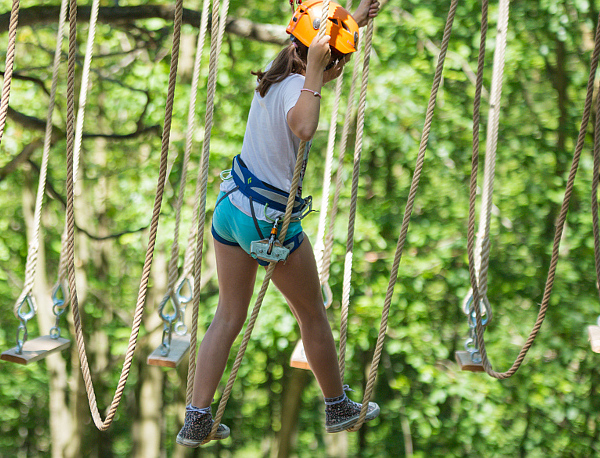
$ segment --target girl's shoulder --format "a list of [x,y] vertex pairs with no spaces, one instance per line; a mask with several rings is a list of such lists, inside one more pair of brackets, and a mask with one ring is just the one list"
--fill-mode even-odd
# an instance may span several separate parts
[[284,78],[281,82],[281,87],[285,89],[289,89],[293,90],[297,88],[298,90],[302,88],[304,84],[305,78],[303,75],[293,73]]

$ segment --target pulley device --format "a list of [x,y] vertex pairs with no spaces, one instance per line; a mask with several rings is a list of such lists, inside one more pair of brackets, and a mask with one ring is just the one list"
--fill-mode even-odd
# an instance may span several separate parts
[[278,262],[282,261],[285,262],[289,256],[290,250],[282,245],[282,244],[277,238],[278,230],[278,226],[280,218],[278,216],[275,220],[269,237],[258,241],[251,242],[251,256],[256,259],[268,262]]

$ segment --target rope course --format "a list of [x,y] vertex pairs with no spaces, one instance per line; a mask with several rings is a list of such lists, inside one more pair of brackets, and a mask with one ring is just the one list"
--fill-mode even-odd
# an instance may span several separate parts
[[[168,157],[183,15],[183,0],[176,0],[173,27],[173,39],[158,179],[146,252],[130,336],[119,380],[105,420],[99,412],[85,347],[75,276],[75,188],[78,172],[90,70],[100,1],[93,0],[77,115],[75,118],[75,74],[77,47],[77,0],[62,0],[42,161],[36,199],[33,232],[28,250],[24,287],[14,307],[14,313],[21,323],[18,329],[16,353],[21,354],[27,341],[27,321],[34,317],[37,309],[32,292],[37,267],[43,197],[45,191],[63,33],[68,7],[69,15],[69,44],[67,72],[66,163],[66,217],[57,283],[52,291],[56,324],[49,332],[53,340],[65,344],[60,336],[59,319],[71,302],[78,351],[88,400],[95,425],[102,432],[110,427],[122,397],[132,363],[144,311],[164,191],[169,169]],[[480,140],[479,131],[488,20],[489,0],[482,0],[481,31],[473,114],[473,130],[467,244],[471,290],[462,305],[469,320],[470,333],[465,346],[466,352],[456,352],[463,370],[480,370],[497,379],[505,379],[515,374],[533,343],[545,318],[554,281],[561,239],[591,112],[594,84],[600,53],[600,14],[598,21],[582,120],[560,213],[556,225],[551,259],[540,310],[532,331],[514,363],[507,372],[496,372],[489,361],[484,340],[485,326],[491,321],[492,311],[487,295],[490,252],[490,230],[501,95],[509,12],[509,0],[500,0],[490,104],[482,201],[477,241],[475,234],[475,213]],[[159,307],[159,314],[164,323],[162,344],[148,360],[150,364],[175,367],[189,348],[196,349],[197,340],[210,152],[219,59],[229,8],[229,0],[214,0],[212,4],[211,37],[203,145],[196,185],[192,223],[181,272],[178,268],[180,224],[196,120],[196,105],[201,61],[209,20],[210,0],[204,0],[196,51],[188,112],[187,133],[175,213],[175,226],[168,267],[167,291]],[[327,306],[331,304],[332,294],[328,284],[333,244],[333,233],[343,181],[343,170],[358,78],[362,74],[358,105],[340,320],[339,368],[343,380],[345,372],[356,214],[374,21],[371,17],[358,49],[363,51],[362,70],[358,58],[354,66],[338,158],[334,196],[328,213],[338,113],[343,83],[342,75],[337,80],[326,156],[316,253],[320,280]],[[358,431],[364,423],[374,387],[387,329],[392,298],[425,159],[435,108],[458,2],[451,0],[427,108],[416,162],[392,265],[376,344],[364,392],[360,417],[350,431]],[[204,443],[215,438],[276,265],[275,261],[269,263],[215,416],[212,430]],[[593,157],[592,209],[596,271],[600,294],[600,229],[597,198],[600,173],[600,116],[596,116]],[[13,0],[5,74],[0,105],[0,143],[4,132],[13,68],[19,1]],[[279,238],[283,244],[290,223],[307,143],[301,141]],[[189,351],[186,403],[191,404],[197,352]],[[592,349],[600,353],[600,316],[597,326],[588,326]],[[325,35],[330,0],[324,0],[318,38]],[[184,323],[184,310],[192,302],[191,334]],[[175,356],[171,354],[173,331],[183,338]],[[63,344],[50,350],[63,349]]]

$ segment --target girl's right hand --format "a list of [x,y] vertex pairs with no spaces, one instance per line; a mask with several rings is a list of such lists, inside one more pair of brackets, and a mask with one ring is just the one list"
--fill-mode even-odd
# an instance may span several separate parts
[[317,35],[310,44],[307,57],[307,72],[310,67],[319,72],[322,73],[331,60],[331,50],[329,45],[330,37],[329,35],[325,35],[321,38]]

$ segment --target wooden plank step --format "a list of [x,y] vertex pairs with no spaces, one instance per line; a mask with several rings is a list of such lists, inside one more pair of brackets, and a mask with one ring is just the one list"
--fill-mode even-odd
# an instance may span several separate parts
[[600,353],[600,326],[595,325],[591,325],[589,326],[588,327],[588,331],[590,343],[593,352],[598,353]]
[[171,344],[169,354],[164,357],[161,353],[162,345],[156,348],[153,353],[148,356],[147,360],[147,364],[157,366],[173,368],[176,368],[183,359],[190,347],[190,335],[188,334],[181,336],[174,334],[171,340]]
[[466,351],[456,351],[455,354],[456,360],[459,365],[461,370],[465,371],[476,372],[484,372],[483,363],[474,363],[471,358],[471,354]]
[[302,340],[299,340],[297,343],[295,348],[292,354],[290,362],[290,366],[296,368],[310,370],[310,367],[307,360]]
[[21,355],[16,352],[17,348],[16,346],[2,353],[0,359],[7,361],[25,365],[29,363],[37,361],[44,358],[50,354],[68,348],[70,345],[70,340],[60,337],[54,340],[51,336],[48,335],[42,336],[26,341],[23,346]]

